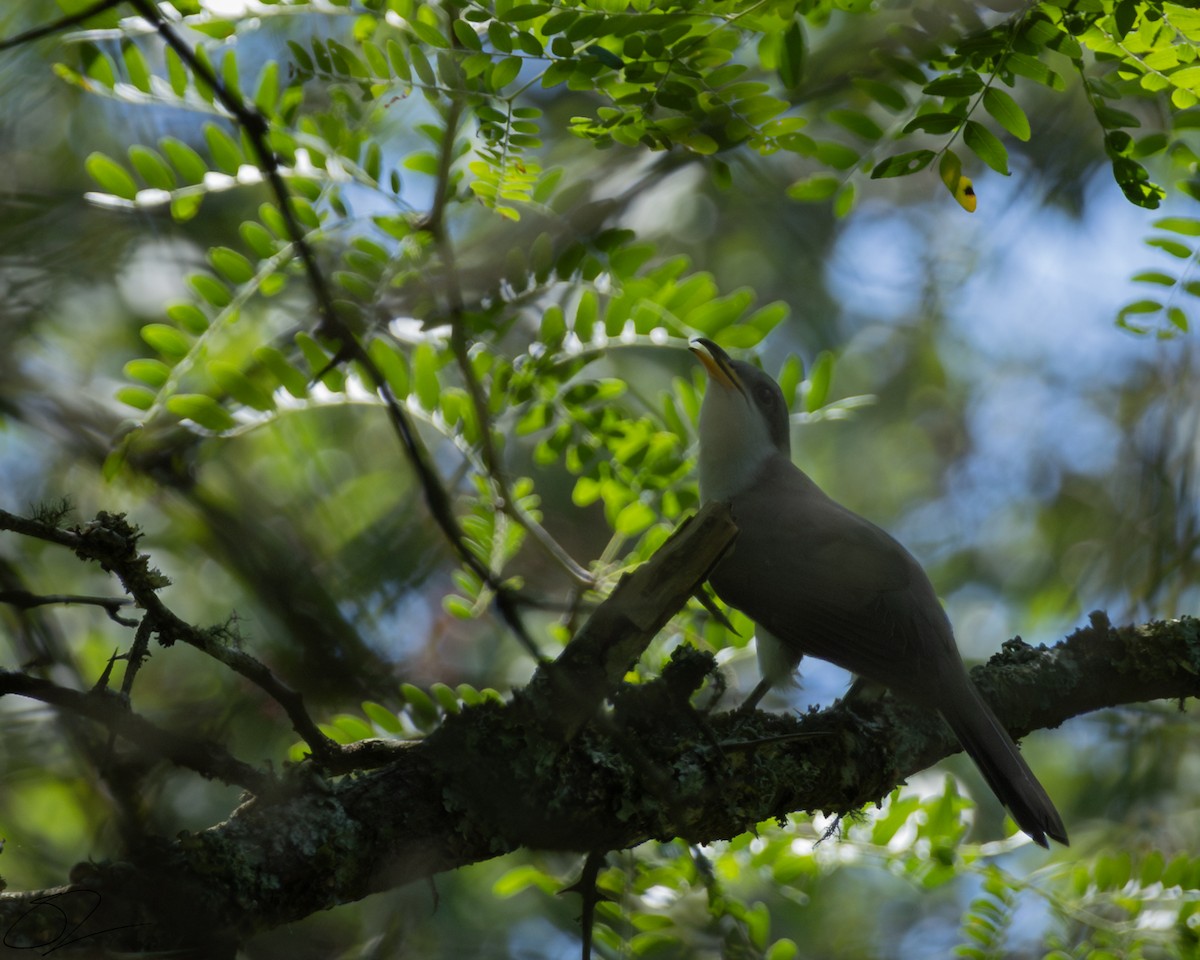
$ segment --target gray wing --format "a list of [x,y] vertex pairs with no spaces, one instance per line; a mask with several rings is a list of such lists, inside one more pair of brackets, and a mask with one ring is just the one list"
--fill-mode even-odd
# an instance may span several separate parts
[[829,498],[800,470],[781,457],[768,465],[755,489],[732,500],[731,509],[740,531],[732,551],[710,578],[719,596],[766,628],[791,649],[823,659],[902,692],[909,692],[908,673],[926,672],[919,685],[928,688],[929,673],[943,666],[948,647],[956,664],[960,663],[950,628],[925,573],[908,551],[886,532]]

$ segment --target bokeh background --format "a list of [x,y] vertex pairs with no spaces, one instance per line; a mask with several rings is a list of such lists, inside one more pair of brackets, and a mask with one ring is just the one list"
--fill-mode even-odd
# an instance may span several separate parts
[[[1077,82],[1065,95],[1019,88],[1035,136],[1009,145],[1013,176],[972,168],[979,209],[966,214],[932,174],[858,184],[858,203],[848,216],[785,199],[786,186],[805,172],[795,155],[727,154],[733,185],[720,186],[704,158],[593,147],[562,132],[586,93],[531,90],[530,101],[545,110],[543,164],[560,164],[611,222],[712,274],[723,293],[746,286],[791,314],[753,354],[773,373],[793,354],[809,368],[830,354],[833,405],[794,424],[794,459],[838,499],[892,531],[921,559],[946,603],[967,660],[983,659],[1010,637],[1051,644],[1103,608],[1116,624],[1197,612],[1196,353],[1192,335],[1133,334],[1115,323],[1121,308],[1143,295],[1132,275],[1180,262],[1145,242],[1159,216],[1194,213],[1194,200],[1174,198],[1159,212],[1132,207],[1112,179],[1098,131]],[[185,225],[158,211],[115,211],[88,202],[84,158],[169,134],[194,140],[198,122],[186,113],[93,97],[55,77],[51,64],[73,58],[79,36],[67,33],[0,52],[0,507],[19,513],[66,498],[80,521],[103,509],[128,511],[156,564],[177,583],[164,598],[194,623],[228,623],[328,721],[371,701],[394,703],[399,684],[465,683],[507,691],[530,673],[528,657],[491,618],[462,622],[443,608],[455,568],[378,406],[334,395],[217,442],[181,437],[107,481],[101,469],[132,413],[114,399],[125,362],[144,353],[138,330],[187,293],[183,278],[263,197],[252,188],[215,196]],[[237,792],[160,768],[142,777],[138,796],[115,796],[90,764],[98,734],[38,704],[3,701],[0,871],[14,889],[59,883],[76,860],[116,856],[131,834],[203,829],[229,815]],[[1061,872],[1074,856],[1196,848],[1200,773],[1194,719],[1160,703],[1085,717],[1027,739],[1026,752],[1068,821],[1075,847],[1053,853]],[[248,956],[574,956],[575,903],[520,884],[522,864],[569,880],[575,860],[531,853],[469,868],[428,888],[399,890],[260,938]],[[797,939],[806,956],[939,957],[960,940],[959,918],[984,881],[978,874],[932,892],[851,844],[827,843],[803,895],[750,868],[753,839],[708,851],[731,888],[770,907],[774,931]],[[139,679],[139,709],[159,722],[220,737],[241,758],[281,760],[294,739],[277,707],[189,649],[157,651]],[[0,659],[86,689],[131,636],[91,607],[0,611]],[[569,474],[532,462],[533,438],[514,437],[504,453],[516,473],[535,477],[546,527],[583,563],[614,547],[599,506],[576,507]],[[616,344],[596,369],[629,385],[622,402],[649,411],[695,371],[682,342]],[[58,550],[7,536],[0,540],[2,588],[110,595],[117,585]],[[909,7],[901,3],[875,17],[837,16],[810,36],[809,89],[833,95],[843,66],[862,57]],[[452,225],[464,264],[485,278],[535,229],[466,207]],[[349,34],[353,18],[332,7],[328,13],[270,19],[237,39],[243,66],[286,55],[286,39]],[[373,134],[393,162],[417,149],[430,107],[415,96],[378,113]],[[1000,815],[968,763],[958,758],[910,784],[915,793],[939,793],[947,769],[979,800],[977,835],[999,836]],[[846,683],[835,669],[806,664],[804,687],[772,695],[773,710],[831,701]],[[1009,956],[1032,955],[1051,912],[1038,900],[1018,912]],[[57,4],[33,0],[0,11],[0,38],[59,15]],[[566,584],[534,551],[518,564],[527,581],[552,595]],[[290,298],[254,322],[306,324],[304,298]],[[461,477],[462,460],[431,430],[426,436],[444,477]],[[379,201],[349,189],[348,237]],[[723,653],[730,679],[753,680],[751,650]],[[1047,861],[1027,847],[1001,861],[1020,877]],[[402,197],[416,210],[428,203],[428,182],[413,174]],[[671,900],[677,916],[706,922],[703,898]],[[551,611],[530,614],[535,632],[552,629]],[[928,3],[925,15],[951,17],[956,4]],[[616,868],[637,874],[641,860],[615,854]],[[665,846],[655,857],[685,861],[689,852]],[[505,349],[525,350],[519,325]]]

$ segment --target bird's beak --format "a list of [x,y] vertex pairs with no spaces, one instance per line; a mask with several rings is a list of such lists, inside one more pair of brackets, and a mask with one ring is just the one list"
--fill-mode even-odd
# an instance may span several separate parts
[[732,366],[732,360],[724,350],[711,340],[706,338],[696,338],[688,347],[703,365],[711,379],[727,389],[735,389],[744,394],[744,389]]

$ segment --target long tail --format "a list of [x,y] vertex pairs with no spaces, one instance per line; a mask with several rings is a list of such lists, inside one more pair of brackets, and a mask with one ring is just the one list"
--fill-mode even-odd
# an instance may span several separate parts
[[1065,845],[1070,842],[1058,811],[1021,755],[1015,743],[969,679],[964,677],[966,681],[941,708],[942,714],[998,799],[1008,810],[1020,828],[1041,846],[1048,847],[1047,837]]

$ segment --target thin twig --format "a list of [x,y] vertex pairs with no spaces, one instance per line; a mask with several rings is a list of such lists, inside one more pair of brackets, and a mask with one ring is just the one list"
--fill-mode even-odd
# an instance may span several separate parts
[[424,226],[433,238],[444,268],[451,327],[450,346],[471,403],[478,429],[481,457],[496,492],[494,506],[527,531],[535,542],[577,583],[590,589],[595,586],[595,578],[566,551],[541,524],[527,513],[513,496],[507,473],[495,445],[493,425],[486,394],[470,360],[465,305],[458,277],[456,255],[444,220],[450,192],[450,178],[454,157],[454,145],[462,118],[463,104],[461,99],[452,98],[445,117],[445,131],[438,161],[432,205]]
[[0,53],[71,28],[94,16],[120,5],[125,0],[98,0],[90,6],[73,14],[67,15],[42,26],[36,27],[6,39],[0,40]]
[[149,644],[152,631],[152,623],[149,617],[143,617],[135,636],[134,641],[126,657],[126,666],[122,682],[121,693],[126,699],[131,699],[133,683],[142,665],[149,655]]
[[138,620],[121,617],[118,613],[120,608],[130,603],[129,599],[67,594],[38,595],[26,590],[0,590],[0,602],[21,609],[29,609],[46,605],[87,605],[98,606],[104,609],[109,617],[123,626],[134,627],[138,625]]

